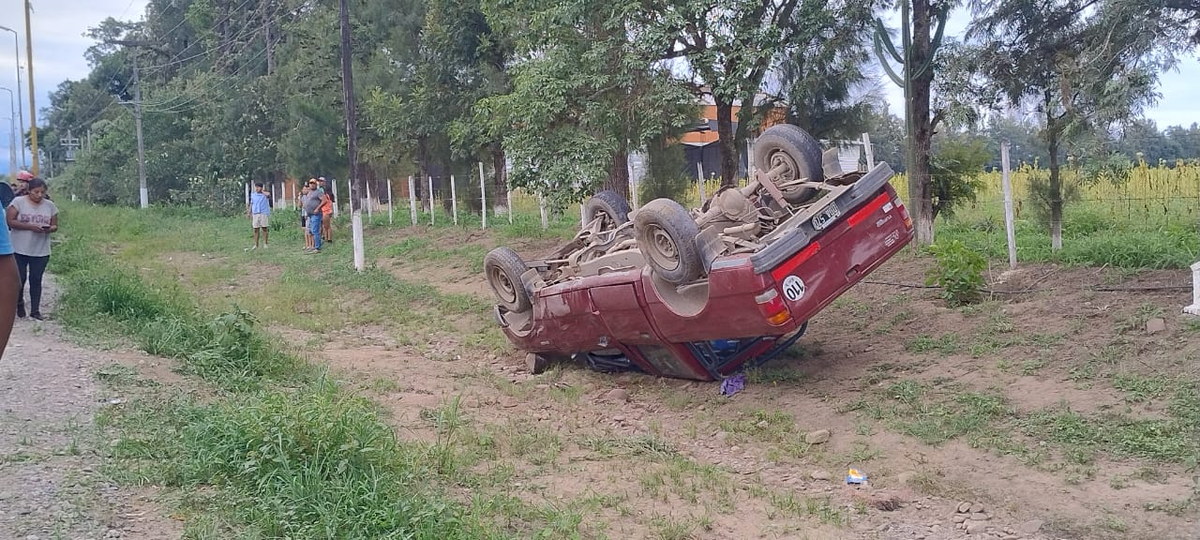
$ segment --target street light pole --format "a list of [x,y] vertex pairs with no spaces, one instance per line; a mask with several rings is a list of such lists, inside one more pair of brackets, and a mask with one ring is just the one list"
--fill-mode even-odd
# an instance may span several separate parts
[[34,78],[34,72],[31,29],[31,20],[30,16],[31,10],[30,0],[25,0],[26,49],[27,55],[29,102],[31,111],[30,126],[30,136],[32,160],[31,172],[36,177],[39,171],[37,129],[36,122],[36,116]]
[[14,180],[16,177],[16,142],[16,120],[12,116],[3,118],[10,121],[10,145],[9,168],[9,174]]
[[0,89],[9,93],[10,99],[10,115],[8,119],[10,122],[10,151],[9,174],[15,178],[16,158],[16,132],[17,126],[14,113],[12,114],[15,100],[14,95],[11,89],[4,87],[0,87]]
[[[14,37],[14,57],[16,76],[16,88],[17,92],[16,99],[18,116],[17,121],[19,126],[24,126],[22,95],[21,92],[20,58],[19,35],[17,31],[6,26],[0,25],[0,30],[6,31],[12,33]],[[17,139],[21,139],[20,158],[22,167],[26,167],[25,154],[23,146],[23,135],[19,135]]]

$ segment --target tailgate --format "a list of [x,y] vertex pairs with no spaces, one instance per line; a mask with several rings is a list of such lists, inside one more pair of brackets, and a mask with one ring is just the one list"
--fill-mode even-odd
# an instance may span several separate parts
[[837,204],[841,215],[816,229],[811,222],[800,232],[783,238],[771,247],[778,246],[786,241],[788,245],[780,247],[779,262],[766,270],[770,274],[794,319],[805,322],[909,243],[913,236],[912,221],[894,190],[887,182],[892,173],[888,168],[884,174],[869,178],[865,176],[856,186],[861,188],[846,193],[828,205]]
[[814,239],[840,221],[844,221],[844,216],[850,213],[879,194],[880,190],[887,186],[894,172],[887,163],[879,163],[848,190],[832,201],[824,202],[825,206],[814,216],[799,223],[786,222],[780,227],[784,229],[790,228],[775,241],[759,252],[750,257],[755,273],[764,273],[774,269],[810,245]]

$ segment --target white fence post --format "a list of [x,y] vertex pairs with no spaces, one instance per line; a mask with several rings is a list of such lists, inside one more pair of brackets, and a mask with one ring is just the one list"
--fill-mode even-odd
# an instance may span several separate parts
[[545,203],[544,195],[539,195],[539,203],[541,219],[542,226],[543,230],[548,229],[548,218],[547,211]]
[[369,221],[373,219],[373,214],[372,201],[370,187],[370,182],[365,182],[366,203],[368,216]]
[[245,189],[245,204],[248,206],[250,202],[250,193],[251,189],[250,187],[250,183],[246,183],[244,187]]
[[433,183],[432,176],[428,176],[429,198],[428,196],[429,203],[431,222],[431,226],[435,224],[435,201],[433,187]]
[[417,225],[417,207],[415,191],[415,184],[414,177],[410,175],[408,178],[408,185],[410,204],[411,223],[413,227]]
[[512,201],[512,189],[508,182],[507,175],[505,179],[506,185],[506,195],[508,207],[508,220],[511,226],[513,223],[513,217],[514,211]]
[[276,185],[272,180],[271,185],[271,190],[270,195],[272,204],[277,204],[279,200],[276,193]]
[[480,177],[481,214],[482,222],[481,229],[487,229],[487,205],[484,167],[482,162],[478,162]]
[[697,162],[697,167],[698,189],[700,200],[701,207],[706,200],[705,185],[705,181],[703,172],[703,166],[702,162]]
[[1196,315],[1200,316],[1200,261],[1190,266],[1193,273],[1193,301],[1192,305],[1185,307],[1183,312],[1187,314]]
[[868,133],[862,133],[862,143],[865,149],[866,161],[868,171],[874,168],[875,164],[872,144]]
[[392,192],[392,184],[390,178],[387,181],[387,194],[389,202],[388,205],[388,220],[389,226],[393,224],[393,210],[394,204]]
[[629,185],[631,209],[635,209],[638,208],[638,183],[636,179],[636,174],[637,168],[631,165],[631,172],[629,176]]
[[456,185],[455,178],[452,174],[450,177],[451,187],[452,206],[453,220],[453,224],[457,226],[458,224],[457,197],[456,199]]
[[1010,173],[1009,154],[1009,143],[1005,141],[1001,145],[1002,185],[1003,189],[1006,231],[1010,269],[1015,269],[1017,266],[1017,259],[1015,239],[1014,205]]
[[[331,180],[331,185],[333,197],[335,201],[332,210],[333,210],[332,214],[333,218],[337,218],[339,214],[340,199],[338,196],[337,182],[335,178]],[[350,197],[352,197],[354,193],[350,192]]]

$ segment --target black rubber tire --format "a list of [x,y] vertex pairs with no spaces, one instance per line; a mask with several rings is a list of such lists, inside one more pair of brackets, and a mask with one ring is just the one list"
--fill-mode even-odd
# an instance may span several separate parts
[[[779,180],[780,184],[805,177],[814,182],[823,181],[822,152],[820,145],[812,136],[797,126],[786,124],[779,124],[766,129],[755,141],[753,148],[753,159],[756,169],[764,173],[774,169],[776,165],[785,164],[789,168]],[[810,187],[786,191],[783,196],[790,204],[800,204],[812,198],[818,192]]]
[[612,190],[605,190],[599,192],[584,203],[584,223],[590,223],[598,213],[602,213],[612,218],[606,221],[602,230],[611,230],[629,221],[629,215],[631,208],[627,200],[619,194]]
[[500,305],[513,312],[521,313],[532,308],[531,296],[520,277],[528,268],[518,254],[508,247],[498,247],[489,252],[484,258],[484,270],[488,283]]
[[637,211],[634,218],[634,229],[639,248],[654,272],[667,282],[677,285],[694,281],[703,275],[704,269],[700,252],[695,241],[700,232],[694,219],[682,205],[670,199],[660,198],[648,203]]

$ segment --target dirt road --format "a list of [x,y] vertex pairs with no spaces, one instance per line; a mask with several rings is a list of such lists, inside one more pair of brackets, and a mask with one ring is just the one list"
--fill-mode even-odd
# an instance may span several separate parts
[[[17,540],[82,539],[142,539],[179,538],[179,531],[146,497],[117,487],[105,479],[102,453],[107,446],[102,433],[95,428],[94,416],[101,407],[120,406],[120,397],[109,395],[95,378],[96,370],[110,362],[104,353],[86,350],[66,340],[58,323],[22,319],[17,321],[12,339],[0,365],[0,538]],[[50,304],[44,312],[53,313],[54,284],[48,284]]]

